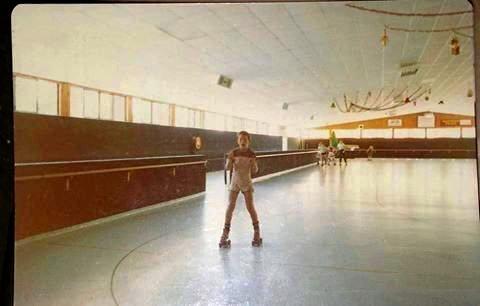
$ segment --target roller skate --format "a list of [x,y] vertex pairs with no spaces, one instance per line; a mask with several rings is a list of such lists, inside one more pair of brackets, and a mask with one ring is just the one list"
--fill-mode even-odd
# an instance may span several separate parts
[[258,247],[261,246],[263,241],[261,237],[260,236],[259,222],[255,222],[257,223],[253,223],[254,231],[254,236],[252,242],[252,246]]
[[228,239],[230,228],[230,224],[225,224],[224,227],[222,235],[219,243],[219,247],[222,248],[228,248],[231,246],[231,242],[230,239]]

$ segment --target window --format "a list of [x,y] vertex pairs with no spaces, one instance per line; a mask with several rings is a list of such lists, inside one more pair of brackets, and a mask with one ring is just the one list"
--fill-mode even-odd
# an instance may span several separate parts
[[460,128],[428,128],[427,131],[427,138],[460,138]]
[[[260,122],[260,127],[259,134],[268,135],[269,132],[269,128],[268,123],[266,123],[262,122],[261,124]],[[297,137],[299,136],[295,136],[293,137]]]
[[465,127],[467,128],[462,128],[462,137],[465,138],[475,138],[476,133],[475,132],[475,128],[473,127]]
[[84,116],[84,92],[83,88],[78,87],[74,86],[71,86],[70,91],[70,116],[75,117],[83,118]]
[[100,119],[108,120],[112,120],[113,118],[113,97],[111,94],[105,93],[101,93],[100,96]]
[[233,117],[233,127],[232,125],[233,131],[237,132],[243,130],[244,128],[243,124],[243,120],[242,119],[237,117]]
[[151,102],[138,98],[133,97],[132,100],[132,121],[136,123],[151,123]]
[[58,115],[58,88],[57,83],[52,82],[48,81],[38,80],[37,83],[37,95],[38,113],[42,114],[51,115]]
[[392,129],[365,129],[363,130],[362,131],[362,138],[392,138]]
[[15,111],[24,112],[37,112],[36,91],[37,91],[36,86],[36,80],[18,77],[15,77],[15,88],[14,95],[15,107]]
[[160,103],[156,103],[152,102],[152,122],[153,124],[164,125],[169,125],[169,106],[168,104]]
[[246,125],[245,130],[246,128],[247,132],[252,133],[257,133],[256,129],[257,127],[256,122],[252,120],[246,119],[245,121]]
[[99,117],[99,95],[97,91],[89,90],[84,90],[84,117],[87,118],[98,119]]
[[125,97],[121,96],[114,95],[113,98],[113,119],[116,121],[125,121]]
[[[337,129],[339,130],[335,130],[334,129],[336,138],[340,139],[341,138],[360,138],[360,129]],[[329,136],[330,135],[326,136],[329,137]]]
[[175,106],[175,126],[182,127],[188,127],[189,120],[189,116],[188,109],[184,107],[179,106]]
[[215,129],[220,131],[224,131],[227,130],[225,125],[226,123],[226,118],[224,115],[220,114],[215,114]]
[[225,116],[225,130],[228,131],[235,131],[234,125],[233,122],[233,117],[229,116]]
[[415,128],[411,129],[394,129],[394,138],[398,139],[401,138],[425,138],[425,130],[421,128]]
[[204,128],[207,129],[214,130],[215,128],[215,124],[216,116],[215,116],[216,114],[209,112],[205,112],[204,119],[205,120],[204,124]]

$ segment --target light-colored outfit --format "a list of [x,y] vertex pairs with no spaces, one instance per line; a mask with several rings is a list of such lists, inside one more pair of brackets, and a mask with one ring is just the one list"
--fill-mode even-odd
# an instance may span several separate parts
[[229,155],[233,160],[229,158],[227,160],[227,169],[233,168],[233,173],[231,181],[228,190],[236,192],[240,191],[245,192],[250,191],[254,191],[251,174],[258,172],[258,165],[256,161],[256,156],[254,152],[250,149],[242,150],[239,148],[235,148]]
[[345,149],[345,145],[341,142],[337,144],[337,149],[340,150],[344,150]]
[[318,150],[319,152],[317,154],[317,158],[321,158],[321,155],[325,153],[327,153],[327,148],[324,146],[318,146]]

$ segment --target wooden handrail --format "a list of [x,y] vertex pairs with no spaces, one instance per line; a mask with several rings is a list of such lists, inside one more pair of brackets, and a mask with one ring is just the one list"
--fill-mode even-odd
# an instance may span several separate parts
[[204,155],[198,154],[193,155],[182,155],[160,156],[141,157],[133,158],[135,157],[129,158],[106,159],[88,160],[84,160],[62,161],[40,162],[20,163],[15,163],[15,167],[29,166],[44,165],[55,165],[68,164],[91,163],[111,162],[122,161],[135,161],[139,160],[160,159],[176,158],[187,157],[198,157]]
[[59,173],[51,174],[37,175],[27,176],[15,177],[15,181],[22,181],[40,179],[51,178],[66,177],[83,175],[103,173],[118,172],[147,169],[170,167],[184,166],[198,164],[206,164],[207,160],[203,161],[187,162],[179,163],[175,163],[156,165],[141,166],[131,167],[127,167],[108,169],[94,170],[71,172]]

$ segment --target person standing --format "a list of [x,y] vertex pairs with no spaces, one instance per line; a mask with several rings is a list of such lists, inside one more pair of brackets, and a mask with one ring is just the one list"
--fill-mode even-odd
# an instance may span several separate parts
[[374,150],[375,152],[373,145],[370,145],[366,152],[367,152],[368,161],[372,161],[371,160],[373,156]]
[[[322,167],[327,161],[327,155],[328,151],[326,146],[321,142],[320,142],[318,146],[318,150],[317,157],[320,161]],[[317,162],[317,166],[319,164],[318,160]]]
[[345,155],[345,144],[340,140],[337,146],[339,162],[339,165],[343,164],[342,163],[342,158],[344,161],[346,166],[347,162]]
[[258,166],[255,153],[249,148],[250,142],[250,137],[249,133],[245,131],[240,131],[237,136],[238,147],[232,150],[228,155],[226,166],[228,170],[233,171],[232,179],[228,188],[229,192],[229,203],[225,215],[225,220],[223,232],[219,244],[219,248],[230,247],[231,242],[229,238],[230,226],[234,209],[236,205],[236,201],[240,191],[243,193],[247,209],[251,217],[254,231],[252,246],[261,246],[263,240],[260,236],[259,222],[253,199],[253,192],[254,190],[251,175],[258,172]]

